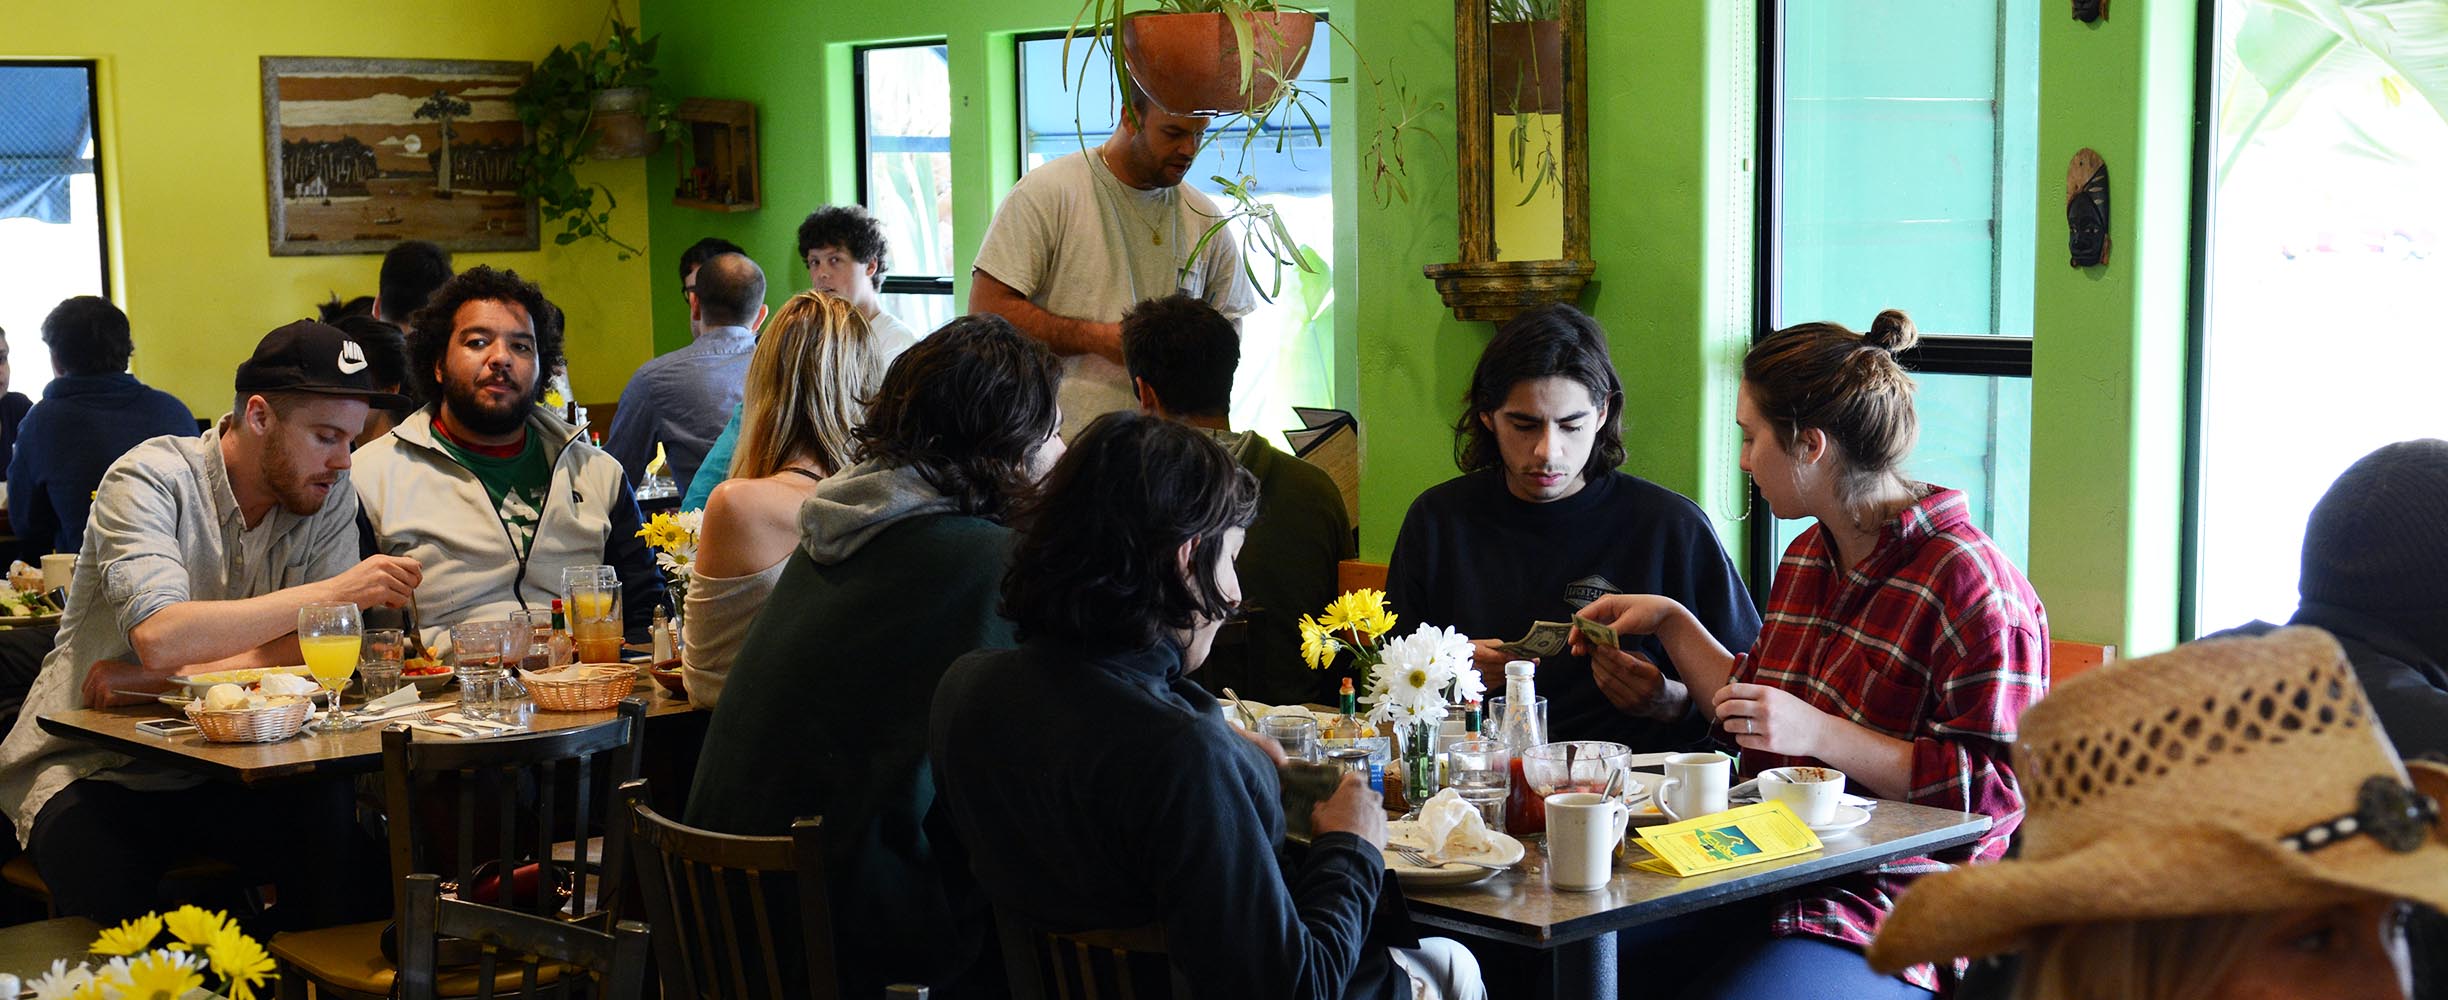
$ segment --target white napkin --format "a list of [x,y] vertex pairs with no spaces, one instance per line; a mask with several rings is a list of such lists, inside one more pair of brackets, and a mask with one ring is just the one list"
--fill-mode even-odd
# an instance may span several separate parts
[[1493,841],[1476,807],[1464,801],[1455,789],[1449,788],[1440,791],[1422,806],[1418,820],[1422,835],[1428,842],[1428,848],[1433,856],[1446,857],[1484,850],[1493,846]]
[[415,685],[403,683],[400,687],[385,695],[368,702],[362,707],[367,713],[383,713],[402,706],[416,704],[421,699],[421,691]]

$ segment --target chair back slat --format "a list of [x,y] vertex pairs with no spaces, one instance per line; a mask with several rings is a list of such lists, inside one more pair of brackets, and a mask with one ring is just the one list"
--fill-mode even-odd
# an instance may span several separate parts
[[[637,884],[657,933],[655,940],[666,1000],[800,996],[834,1000],[840,997],[829,906],[823,885],[821,820],[801,819],[786,837],[745,837],[699,830],[666,818],[649,806],[646,781],[631,781],[620,789],[629,826],[626,835]],[[796,957],[785,952],[795,945],[804,945]]]
[[572,981],[591,987],[583,994],[598,1000],[643,1000],[649,933],[643,925],[622,920],[608,933],[578,922],[442,898],[438,876],[417,873],[402,880],[402,958],[398,980],[403,1000],[435,1000],[438,986],[437,942],[445,936],[475,942],[482,950],[478,966],[478,994],[484,1000],[496,996],[501,961],[506,957],[519,964],[519,997],[538,997],[545,963],[551,963],[558,976],[553,993],[573,996]]
[[[556,761],[540,765],[534,785],[534,814],[537,818],[531,838],[521,853],[539,861],[548,861],[555,856],[554,847],[560,814],[555,809],[563,775],[570,767],[570,761]],[[583,821],[576,822],[574,861],[570,868],[575,892],[569,904],[576,913],[585,913],[585,846],[588,835]],[[550,893],[539,891],[536,895],[538,912],[548,912],[562,904],[544,902],[552,897]]]
[[1152,927],[1060,933],[1047,931],[999,906],[995,911],[1012,995],[1019,1000],[1167,1000],[1192,994],[1177,968],[1171,965],[1162,928]]

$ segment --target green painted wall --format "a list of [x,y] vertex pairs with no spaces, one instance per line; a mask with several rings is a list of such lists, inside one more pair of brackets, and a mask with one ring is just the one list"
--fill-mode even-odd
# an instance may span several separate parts
[[[2007,178],[2009,195],[2036,205],[2031,570],[2059,635],[2147,651],[2174,641],[2180,498],[2193,13],[2189,5],[2133,4],[2097,27],[2070,21],[2061,5],[2042,5],[2038,176]],[[1590,211],[1597,276],[1582,303],[1608,328],[1627,390],[1627,469],[1698,498],[1736,545],[1745,509],[1731,421],[1733,376],[1752,316],[1753,5],[1748,0],[1645,5],[1636,17],[1601,5],[1593,10],[1590,43],[1593,181]],[[934,36],[950,40],[954,101],[955,237],[959,260],[973,256],[995,204],[1014,178],[1011,34],[1066,26],[1078,9],[1070,0],[937,0],[931,4],[756,8],[698,0],[645,0],[644,26],[663,35],[668,94],[748,99],[760,105],[768,208],[723,216],[670,207],[671,164],[658,160],[648,174],[656,342],[666,350],[687,339],[675,268],[678,253],[701,235],[730,237],[773,266],[774,301],[805,286],[805,274],[789,264],[797,219],[819,202],[851,198],[850,45]],[[1337,167],[1339,251],[1336,382],[1340,403],[1361,413],[1366,439],[1361,521],[1363,558],[1383,559],[1410,499],[1453,473],[1449,426],[1489,325],[1456,321],[1438,302],[1420,267],[1457,256],[1451,144],[1411,149],[1413,201],[1381,207],[1367,198],[1357,170],[1366,125],[1348,92],[1337,92],[1335,114],[1347,127]],[[1338,0],[1328,10],[1382,71],[1394,70],[1427,100],[1452,102],[1452,7],[1412,0]],[[2104,153],[2118,182],[2113,265],[2084,273],[2064,267],[2062,165],[2083,144]],[[1450,136],[1451,110],[1427,123]]]

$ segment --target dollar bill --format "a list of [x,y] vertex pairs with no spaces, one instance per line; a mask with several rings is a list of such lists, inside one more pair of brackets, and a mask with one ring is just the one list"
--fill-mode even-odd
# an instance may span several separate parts
[[1572,626],[1566,623],[1537,620],[1523,638],[1501,644],[1495,648],[1508,656],[1525,659],[1534,659],[1561,655],[1567,650]]
[[1576,613],[1572,620],[1573,626],[1579,630],[1589,644],[1614,649],[1620,649],[1620,641],[1616,632],[1611,626]]

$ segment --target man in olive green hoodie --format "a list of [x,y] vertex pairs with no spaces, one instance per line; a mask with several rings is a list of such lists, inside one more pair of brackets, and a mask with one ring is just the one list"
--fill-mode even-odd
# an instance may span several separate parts
[[1356,541],[1340,490],[1323,470],[1274,448],[1260,433],[1231,430],[1228,413],[1241,346],[1235,325],[1204,300],[1179,293],[1138,303],[1121,323],[1125,360],[1141,410],[1206,430],[1260,483],[1260,506],[1235,565],[1243,587],[1246,642],[1217,648],[1193,678],[1212,693],[1230,685],[1240,695],[1268,703],[1331,703],[1336,693],[1327,672],[1309,670],[1300,655],[1299,617],[1320,612],[1336,595],[1338,562],[1355,556]]
[[725,833],[781,836],[798,817],[823,817],[841,995],[878,996],[893,982],[924,982],[946,998],[971,995],[1001,982],[998,956],[986,947],[990,918],[958,848],[929,817],[938,808],[925,742],[936,684],[953,660],[975,649],[1010,647],[1014,633],[998,608],[1011,542],[1005,518],[1059,456],[1058,364],[1052,354],[996,316],[956,319],[893,361],[859,434],[857,461],[821,483],[801,510],[802,540],[745,636],[708,729],[685,815],[690,824]]

